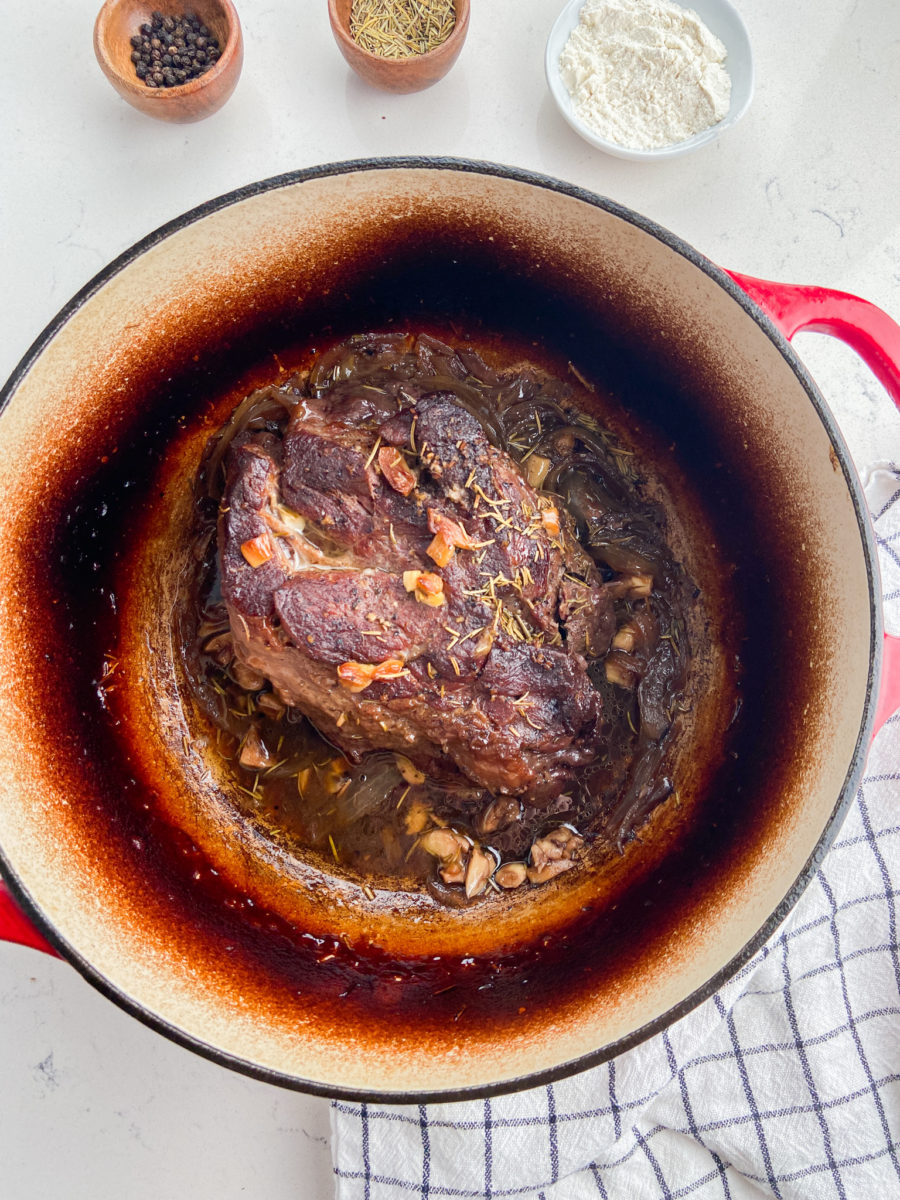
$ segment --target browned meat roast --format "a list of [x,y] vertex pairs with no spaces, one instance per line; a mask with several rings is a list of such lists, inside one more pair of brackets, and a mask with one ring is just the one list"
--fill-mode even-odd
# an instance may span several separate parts
[[495,793],[517,794],[539,803],[559,794],[598,753],[600,699],[586,672],[590,660],[607,652],[615,627],[614,607],[596,568],[574,537],[571,518],[551,497],[530,487],[512,458],[490,444],[479,422],[447,393],[433,392],[389,415],[366,405],[364,391],[356,400],[302,399],[281,439],[267,432],[241,435],[230,448],[219,529],[222,582],[238,660],[268,678],[284,702],[301,710],[331,742],[354,760],[374,749],[398,751],[438,779],[464,776]]

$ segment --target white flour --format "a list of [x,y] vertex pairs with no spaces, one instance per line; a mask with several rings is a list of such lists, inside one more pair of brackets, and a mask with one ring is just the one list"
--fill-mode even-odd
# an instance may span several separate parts
[[732,81],[723,65],[727,50],[694,12],[664,0],[586,0],[577,25],[558,59],[562,80],[572,97],[576,115],[598,135],[628,148],[651,149],[674,144],[715,124],[728,113]]

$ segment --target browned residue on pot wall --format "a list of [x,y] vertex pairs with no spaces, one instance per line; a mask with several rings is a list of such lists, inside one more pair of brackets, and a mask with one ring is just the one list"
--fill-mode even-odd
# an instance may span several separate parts
[[[311,1074],[339,1061],[347,1087],[388,1055],[411,1056],[410,1086],[469,1084],[500,1077],[553,1063],[549,1038],[566,1038],[564,1056],[591,1049],[590,1025],[609,1015],[611,1030],[624,1029],[619,997],[645,998],[670,967],[697,957],[718,907],[740,903],[744,876],[759,870],[794,818],[785,807],[816,772],[824,729],[809,737],[810,713],[828,724],[833,705],[824,693],[836,651],[827,620],[828,569],[809,480],[786,474],[777,460],[782,435],[755,410],[753,389],[775,365],[749,370],[762,335],[714,283],[642,232],[603,217],[614,253],[596,253],[595,209],[520,185],[461,181],[462,199],[431,185],[407,195],[346,201],[342,179],[333,180],[335,212],[247,252],[238,246],[231,269],[157,307],[152,324],[133,329],[83,386],[70,380],[71,431],[25,447],[40,465],[7,513],[2,553],[4,624],[18,614],[21,643],[5,667],[4,692],[15,694],[24,754],[41,755],[44,795],[70,798],[46,805],[47,831],[66,849],[76,890],[91,887],[118,914],[123,948],[142,923],[150,957],[177,973],[189,961],[193,988],[245,1030],[247,1020],[319,1046]],[[599,406],[635,450],[653,487],[675,500],[671,540],[703,591],[703,620],[691,631],[698,654],[690,714],[677,743],[677,791],[624,853],[523,897],[512,894],[465,912],[439,910],[422,896],[365,897],[358,882],[283,855],[225,802],[202,746],[192,744],[178,703],[164,607],[185,564],[185,545],[171,545],[173,514],[190,510],[189,476],[205,440],[237,398],[258,383],[280,379],[312,347],[373,324],[421,327],[428,325],[507,346],[564,372],[569,362],[619,398]],[[711,330],[732,326],[754,342],[747,350],[713,339]],[[270,1065],[304,1073],[288,1052],[279,1064],[269,1043],[258,1055]],[[731,953],[755,930],[752,897]],[[688,298],[678,308],[664,281],[679,274]],[[255,1054],[253,1036],[239,1032],[228,1052]],[[505,1068],[503,1044],[514,1030],[519,1051]],[[706,328],[692,319],[706,302],[714,310]],[[453,1046],[463,1056],[458,1071],[447,1056]],[[740,691],[741,717],[730,725]]]

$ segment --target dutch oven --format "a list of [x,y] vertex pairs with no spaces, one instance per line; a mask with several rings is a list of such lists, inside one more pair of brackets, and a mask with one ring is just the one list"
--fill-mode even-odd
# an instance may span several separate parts
[[[1,908],[5,936],[57,951],[112,1000],[175,1041],[256,1077],[317,1093],[406,1101],[484,1095],[555,1078],[611,1057],[677,1019],[727,979],[771,934],[817,869],[855,792],[873,731],[900,700],[898,642],[883,635],[875,546],[860,485],[834,419],[787,340],[801,327],[834,332],[856,348],[900,401],[900,330],[885,314],[853,296],[729,275],[654,223],[577,187],[514,169],[464,161],[404,159],[337,164],[268,180],[206,204],[155,232],[108,266],[67,305],[29,351],[3,390],[0,552],[0,864],[8,889]],[[698,588],[690,705],[672,747],[675,792],[622,849],[544,887],[459,911],[381,889],[372,903],[356,880],[315,858],[286,854],[228,806],[211,764],[190,738],[176,685],[171,609],[191,560],[182,532],[202,445],[237,400],[254,386],[277,379],[296,348],[366,329],[419,323],[504,338],[615,392],[620,425],[653,494],[667,499],[670,541]]]

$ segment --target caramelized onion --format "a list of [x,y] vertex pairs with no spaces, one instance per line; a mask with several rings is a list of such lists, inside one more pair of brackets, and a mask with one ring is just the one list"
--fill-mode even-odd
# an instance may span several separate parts
[[212,441],[201,472],[201,477],[205,484],[206,495],[217,500],[221,494],[223,484],[222,465],[226,454],[235,437],[247,430],[262,430],[268,428],[273,432],[279,431],[284,423],[285,416],[289,415],[298,402],[297,396],[282,389],[271,387],[254,392],[247,396],[236,409],[218,437]]

